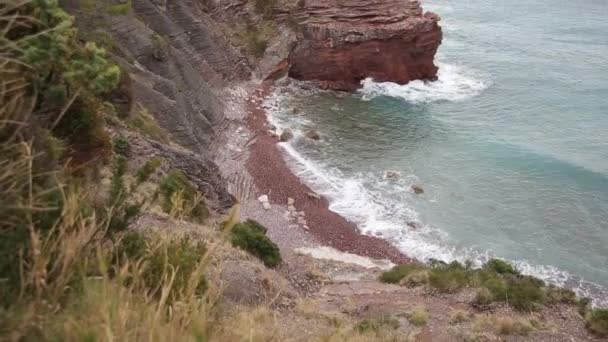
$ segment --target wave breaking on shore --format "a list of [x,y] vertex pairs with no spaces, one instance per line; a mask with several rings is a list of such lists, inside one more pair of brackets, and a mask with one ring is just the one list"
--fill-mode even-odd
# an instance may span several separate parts
[[[386,180],[382,173],[357,173],[353,175],[346,175],[342,171],[319,160],[313,160],[297,149],[298,143],[305,139],[304,127],[310,124],[306,117],[291,115],[289,100],[299,83],[293,82],[289,87],[276,89],[263,103],[270,124],[274,125],[279,132],[289,128],[295,135],[291,141],[278,144],[292,172],[314,191],[328,199],[330,210],[355,223],[362,234],[378,237],[387,240],[408,256],[424,262],[435,259],[445,262],[458,261],[462,263],[472,262],[474,266],[480,266],[493,257],[499,257],[490,250],[479,250],[454,243],[446,233],[421,221],[419,215],[410,203],[417,197],[410,187],[419,181],[415,174],[406,175],[396,180]],[[458,68],[452,69],[448,68],[447,74],[451,74],[451,79],[445,80],[440,84],[418,84],[401,86],[394,84],[367,82],[361,92],[373,97],[391,93],[410,102],[417,103],[428,101],[445,100],[456,101],[477,95],[487,87],[489,83],[469,78],[463,78]],[[599,285],[585,280],[550,265],[536,265],[526,260],[509,260],[525,274],[531,275],[553,284],[571,288],[580,296],[592,298],[596,305],[608,305],[608,290]],[[318,91],[307,88],[299,89],[299,93],[309,93]]]
[[483,78],[474,71],[461,66],[438,62],[439,69],[438,76],[438,80],[432,82],[419,80],[412,81],[404,85],[400,85],[392,82],[376,82],[369,78],[365,79],[361,83],[363,87],[358,91],[362,96],[363,100],[368,101],[379,96],[387,96],[402,99],[409,103],[418,104],[441,101],[461,101],[478,95],[492,84],[490,81]]

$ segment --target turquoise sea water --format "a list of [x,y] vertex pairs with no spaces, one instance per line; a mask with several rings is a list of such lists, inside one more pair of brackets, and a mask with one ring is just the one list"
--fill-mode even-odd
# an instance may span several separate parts
[[[433,83],[413,82],[404,86],[367,80],[359,93],[349,95],[311,90],[300,83],[277,91],[267,102],[272,121],[280,128],[292,128],[297,138],[282,146],[290,165],[308,184],[331,200],[331,209],[356,222],[363,233],[383,236],[413,257],[483,261],[491,255],[511,260],[526,272],[576,289],[582,294],[593,296],[598,304],[608,304],[608,114],[608,2],[601,0],[562,1],[532,0],[524,2],[512,0],[423,0],[424,9],[436,11],[442,18],[444,40],[438,55],[439,81]],[[318,143],[309,141],[298,134],[310,128],[316,129],[324,139]],[[383,179],[387,170],[399,171],[403,177],[396,181]],[[425,190],[424,195],[415,195],[409,187],[419,183]],[[408,227],[407,222],[416,222],[417,228]]]

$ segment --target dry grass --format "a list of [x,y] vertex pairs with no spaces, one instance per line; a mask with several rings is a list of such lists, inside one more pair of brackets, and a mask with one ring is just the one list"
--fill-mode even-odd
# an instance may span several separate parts
[[452,310],[450,313],[449,323],[453,325],[454,325],[466,322],[471,319],[471,315],[472,314],[467,311],[463,310]]
[[408,317],[409,322],[414,325],[419,327],[427,324],[429,317],[428,311],[427,311],[426,307],[422,306],[415,306],[409,314]]
[[539,324],[535,319],[527,317],[514,317],[498,315],[476,315],[473,324],[473,330],[480,332],[490,330],[499,335],[529,335]]

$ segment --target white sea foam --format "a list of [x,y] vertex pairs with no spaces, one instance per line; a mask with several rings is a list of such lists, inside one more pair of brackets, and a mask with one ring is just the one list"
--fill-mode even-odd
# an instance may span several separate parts
[[475,96],[479,94],[489,86],[491,82],[485,79],[473,71],[461,66],[454,65],[443,63],[437,63],[439,68],[438,77],[438,81],[422,81],[420,80],[412,81],[404,85],[400,85],[392,82],[375,82],[370,78],[363,80],[362,83],[363,88],[359,90],[363,100],[370,100],[379,96],[386,96],[400,98],[410,103],[417,104],[441,101],[461,101]]
[[[338,169],[318,161],[306,157],[295,148],[299,140],[304,138],[300,128],[309,122],[303,115],[294,115],[289,108],[289,96],[279,90],[268,97],[264,104],[269,116],[269,121],[281,130],[288,128],[295,133],[292,141],[279,144],[292,171],[316,192],[326,197],[329,201],[331,210],[356,223],[361,233],[385,238],[396,246],[407,255],[422,261],[434,259],[446,262],[457,261],[462,262],[471,261],[475,266],[480,266],[494,255],[492,251],[482,251],[458,246],[443,232],[422,222],[417,212],[408,204],[415,197],[410,186],[419,182],[415,175],[407,175],[396,180],[385,179],[384,172],[362,174],[346,175]],[[597,305],[608,305],[608,292],[601,286],[582,280],[552,266],[535,265],[525,260],[511,260],[522,272],[555,284],[567,286],[574,289],[579,295],[594,298]],[[426,98],[439,98],[440,96],[426,94]],[[407,226],[408,222],[416,224],[416,229]]]

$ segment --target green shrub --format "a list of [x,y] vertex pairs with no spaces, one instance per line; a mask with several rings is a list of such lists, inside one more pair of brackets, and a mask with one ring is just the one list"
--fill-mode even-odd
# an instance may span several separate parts
[[130,151],[130,146],[129,142],[126,138],[119,136],[120,137],[115,137],[113,140],[113,148],[114,152],[118,154],[127,157]]
[[398,284],[409,287],[414,287],[422,285],[426,285],[429,284],[430,275],[431,273],[427,270],[423,270],[419,271],[416,271],[409,274],[402,279]]
[[268,21],[264,21],[258,25],[249,25],[240,30],[237,36],[242,46],[244,46],[247,51],[257,57],[262,57],[266,50],[269,41],[276,33],[272,22]]
[[123,4],[118,4],[110,5],[106,8],[106,12],[109,14],[114,15],[125,15],[132,11],[132,5],[131,0],[129,0]]
[[580,298],[576,303],[578,313],[582,316],[584,317],[586,314],[591,301],[589,298],[585,297],[584,298]]
[[152,174],[156,171],[161,164],[161,159],[157,158],[152,158],[145,162],[145,164],[138,170],[136,175],[137,181],[140,184],[148,180]]
[[125,119],[125,123],[132,129],[137,131],[149,138],[155,140],[165,143],[169,143],[169,137],[167,133],[160,127],[152,115],[148,111],[147,109],[140,104],[137,104],[136,109]]
[[525,311],[530,311],[536,308],[538,304],[541,304],[544,300],[544,293],[541,284],[536,280],[529,277],[524,277],[519,279],[509,282],[506,299],[509,304],[518,310]]
[[150,39],[152,43],[152,55],[156,60],[161,61],[165,59],[169,49],[169,45],[167,41],[161,36],[155,32],[151,35]]
[[489,289],[485,287],[482,287],[477,289],[476,295],[474,299],[473,303],[478,306],[486,306],[494,302],[495,297],[494,297],[492,293]]
[[519,273],[512,265],[502,260],[498,259],[491,259],[484,265],[484,269],[500,274],[507,274],[518,275]]
[[576,294],[571,290],[557,287],[553,285],[549,285],[545,290],[545,295],[547,303],[560,303],[573,304],[577,303]]
[[586,323],[586,327],[595,333],[601,336],[608,336],[608,309],[594,309],[587,312],[585,316]]
[[490,273],[491,274],[485,274],[481,283],[482,286],[488,290],[491,294],[493,299],[500,301],[505,301],[507,296],[508,286],[505,280],[501,277],[499,275]]
[[472,282],[472,278],[475,273],[471,270],[466,268],[457,262],[450,263],[452,264],[437,266],[433,268],[429,278],[429,285],[434,288],[442,292],[454,292],[468,285]]
[[204,204],[200,195],[192,185],[186,176],[180,170],[174,170],[167,175],[160,184],[160,192],[163,198],[162,206],[164,211],[171,214],[185,214],[192,219],[199,222],[204,220],[209,216],[209,212]]
[[161,239],[152,239],[148,242],[140,233],[130,232],[123,237],[116,249],[115,260],[122,258],[127,258],[133,262],[143,261],[143,271],[137,276],[141,276],[148,292],[153,295],[160,296],[161,286],[168,272],[174,272],[174,279],[168,297],[169,302],[180,297],[189,289],[190,284],[194,284],[194,294],[201,297],[207,289],[208,285],[206,278],[202,275],[196,274],[206,252],[206,245],[202,242],[193,240],[187,237],[183,237],[165,240]]
[[425,269],[424,265],[414,264],[402,264],[400,265],[394,266],[391,270],[383,272],[380,276],[380,281],[386,283],[398,284],[402,279],[411,274],[415,272],[418,272]]
[[398,320],[390,315],[386,315],[381,317],[380,319],[369,319],[363,320],[359,322],[355,325],[355,329],[360,333],[373,332],[379,332],[382,328],[387,327],[394,329],[398,329],[400,324]]
[[274,267],[281,263],[282,260],[278,246],[265,235],[266,229],[253,220],[247,220],[246,222],[236,224],[231,231],[231,241],[233,246],[238,247],[248,252],[257,257],[268,267]]

